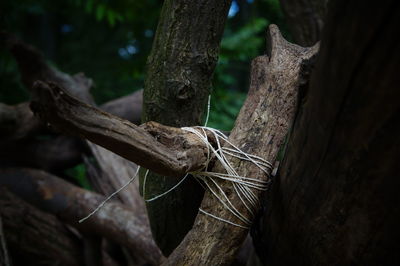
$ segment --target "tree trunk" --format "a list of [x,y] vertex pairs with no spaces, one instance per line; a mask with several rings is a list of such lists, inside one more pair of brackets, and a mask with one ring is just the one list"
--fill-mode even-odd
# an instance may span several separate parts
[[[145,83],[143,113],[143,122],[154,121],[167,125],[176,127],[201,125],[208,96],[210,93],[211,81],[218,56],[218,50],[231,0],[217,0],[186,1],[169,0],[164,2],[152,50],[147,63],[148,70]],[[184,183],[161,199],[147,204],[148,213],[154,238],[162,250],[164,254],[169,254],[180,242],[191,227],[202,197],[203,191],[193,179],[187,179]],[[146,180],[145,194],[146,198],[160,194],[166,191],[178,182],[172,179],[150,173]]]
[[325,15],[326,13],[328,0],[280,0],[281,5],[287,21],[290,30],[294,40],[298,44],[304,46],[309,46],[313,45],[320,40],[321,36],[321,31],[323,27]]
[[322,40],[320,55],[316,68],[313,72],[309,91],[299,112],[279,176],[274,183],[267,210],[258,229],[258,253],[268,265],[400,265],[400,259],[400,231],[399,186],[400,129],[398,123],[400,117],[399,100],[400,95],[399,86],[400,53],[398,49],[398,32],[400,3],[394,0],[381,2],[379,9],[362,1],[352,1],[332,0]]

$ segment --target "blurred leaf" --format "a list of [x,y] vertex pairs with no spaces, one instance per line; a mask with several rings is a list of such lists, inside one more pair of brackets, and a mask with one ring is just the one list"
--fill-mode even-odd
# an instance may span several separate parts
[[92,188],[89,183],[86,176],[86,168],[84,164],[79,164],[74,167],[66,170],[65,169],[65,173],[72,178],[83,188],[90,190],[92,190]]
[[102,19],[104,16],[106,9],[106,8],[103,4],[99,4],[96,9],[96,18],[98,21],[102,20]]

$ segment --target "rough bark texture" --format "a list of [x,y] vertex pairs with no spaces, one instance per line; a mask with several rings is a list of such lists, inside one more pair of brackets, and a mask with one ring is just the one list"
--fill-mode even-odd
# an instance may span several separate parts
[[[262,56],[255,59],[252,64],[252,72],[251,83],[247,100],[241,110],[229,140],[245,152],[259,156],[273,163],[275,162],[278,152],[285,139],[295,113],[298,89],[304,81],[304,66],[308,66],[317,52],[318,47],[304,48],[291,44],[284,40],[276,26],[272,24],[269,29],[270,56]],[[199,214],[192,229],[179,246],[171,255],[165,265],[230,265],[247,234],[247,230],[225,223],[208,216]],[[210,192],[206,191],[201,207],[204,210],[221,218],[240,223]],[[258,167],[248,161],[232,158],[231,162],[236,168],[239,175],[265,180],[269,179]],[[232,202],[238,204],[240,200],[229,182],[219,182],[221,186]],[[211,170],[215,172],[221,172],[223,168],[218,162]],[[239,204],[236,209],[249,215],[244,206]],[[256,195],[260,197],[260,191],[254,191]]]
[[399,102],[400,66],[400,53],[398,47],[398,32],[400,3],[394,0],[381,2],[379,9],[362,1],[350,1],[338,0],[331,3],[322,40],[320,56],[311,80],[310,88],[296,121],[279,177],[274,183],[267,213],[262,219],[259,252],[266,265],[400,265],[399,245],[400,201],[399,186],[400,129],[398,123],[400,116]]
[[78,220],[84,217],[97,207],[102,201],[104,197],[96,193],[90,192],[72,185],[62,180],[43,171],[31,169],[5,169],[0,171],[0,185],[5,186],[11,191],[20,197],[30,202],[45,211],[58,216],[61,220],[70,224],[86,233],[97,234],[108,238],[126,247],[144,261],[152,265],[158,265],[162,257],[160,252],[152,239],[147,223],[146,219],[137,215],[128,208],[121,204],[116,202],[109,202],[92,217],[78,225]]
[[[207,98],[210,93],[212,75],[217,61],[219,46],[231,0],[200,0],[196,1],[184,0],[168,0],[164,2],[152,50],[147,63],[147,77],[145,83],[143,113],[143,122],[154,121],[170,126],[178,127],[200,125],[204,114]],[[194,180],[188,179],[176,189],[161,199],[147,204],[147,208],[154,237],[165,254],[169,254],[179,243],[191,227],[203,193]],[[150,196],[160,194],[175,185],[176,181],[150,173],[146,182],[146,194]]]
[[280,0],[281,5],[285,15],[289,28],[296,43],[303,46],[309,46],[313,45],[321,39],[321,31],[324,24],[324,20],[327,8],[328,0]]
[[39,210],[16,196],[4,188],[0,187],[0,214],[3,221],[4,231],[8,246],[13,259],[13,265],[59,265],[72,266],[83,265],[83,256],[82,247],[77,236],[71,233],[61,221],[54,216]]

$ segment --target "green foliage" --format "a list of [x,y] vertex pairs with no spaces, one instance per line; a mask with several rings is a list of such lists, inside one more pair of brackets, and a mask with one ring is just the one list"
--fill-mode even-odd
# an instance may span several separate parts
[[208,125],[207,126],[221,130],[226,131],[230,131],[233,127],[235,120],[242,105],[246,97],[246,93],[242,92],[225,90],[216,90],[212,93],[211,102]]
[[234,32],[231,30],[227,30],[227,32],[221,43],[221,54],[220,59],[226,62],[233,59],[244,61],[249,60],[249,58],[254,57],[258,54],[260,49],[264,43],[263,39],[259,37],[259,34],[263,32],[267,26],[268,22],[265,18],[254,18],[239,29],[238,31]]
[[86,174],[86,168],[84,164],[82,163],[83,164],[79,164],[72,168],[66,170],[65,173],[68,176],[75,180],[78,184],[80,186],[86,189],[91,190],[93,190],[92,189],[87,179]]

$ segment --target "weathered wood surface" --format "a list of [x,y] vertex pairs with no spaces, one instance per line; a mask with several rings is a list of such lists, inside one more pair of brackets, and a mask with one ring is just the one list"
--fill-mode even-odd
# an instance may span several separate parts
[[2,219],[4,232],[10,253],[13,259],[13,265],[41,265],[45,264],[52,265],[74,266],[83,265],[83,252],[79,237],[75,235],[55,216],[42,211],[25,202],[3,187],[0,187],[0,214]]
[[136,214],[129,208],[117,202],[110,201],[92,217],[80,224],[78,223],[79,219],[83,218],[98,206],[105,198],[97,193],[87,191],[43,171],[32,169],[18,169],[4,169],[0,170],[0,185],[5,186],[12,192],[24,200],[29,201],[36,206],[47,212],[58,216],[62,221],[67,223],[86,233],[100,235],[110,239],[128,248],[135,256],[152,265],[158,265],[162,258],[161,253],[155,244],[149,231],[146,218]]
[[178,128],[174,128],[151,122],[138,126],[81,102],[53,83],[46,83],[37,81],[32,89],[33,96],[32,103],[32,110],[48,123],[63,132],[78,135],[106,148],[146,168],[163,175],[172,176],[181,176],[188,172],[204,168],[207,151],[203,144],[198,138],[187,132]]
[[[270,55],[261,56],[253,60],[251,82],[248,97],[241,110],[229,139],[234,144],[245,152],[259,156],[273,163],[276,159],[279,150],[283,144],[295,114],[298,88],[304,83],[303,67],[310,64],[319,47],[304,48],[291,44],[284,40],[276,26],[272,24],[269,29],[269,41]],[[247,234],[247,230],[225,223],[203,214],[199,214],[192,229],[179,246],[170,256],[164,265],[230,265]],[[240,224],[237,218],[230,213],[210,192],[206,191],[201,207],[205,211],[217,216]],[[269,179],[258,167],[251,163],[232,157],[231,162],[236,168],[239,175],[265,180]],[[228,182],[218,182],[228,196],[231,202],[239,203],[240,199],[234,191],[232,185]],[[217,162],[211,171],[218,172],[224,170]],[[249,214],[244,206],[239,204],[236,208],[241,212]],[[256,195],[260,198],[260,191],[254,191]]]
[[[206,108],[208,95],[210,94],[212,77],[217,62],[220,43],[231,2],[231,0],[168,0],[164,2],[153,44],[152,50],[147,62],[147,69],[144,92],[143,113],[143,122],[154,121],[169,126],[179,127],[201,125]],[[193,179],[188,179],[176,189],[161,199],[147,204],[147,209],[154,238],[166,255],[171,253],[173,249],[177,246],[191,227],[203,194],[202,190]],[[150,172],[146,181],[145,194],[149,196],[159,195],[174,186],[178,181],[163,176],[159,176]]]
[[398,1],[385,1],[379,4],[379,9],[362,1],[350,1],[338,0],[331,2],[318,60],[304,104],[299,112],[280,173],[273,185],[266,214],[263,218],[256,242],[260,243],[258,252],[267,265],[400,265],[400,231],[399,186],[400,128],[398,124],[400,116],[399,102],[400,94],[400,53],[398,47],[398,32],[400,5]]

